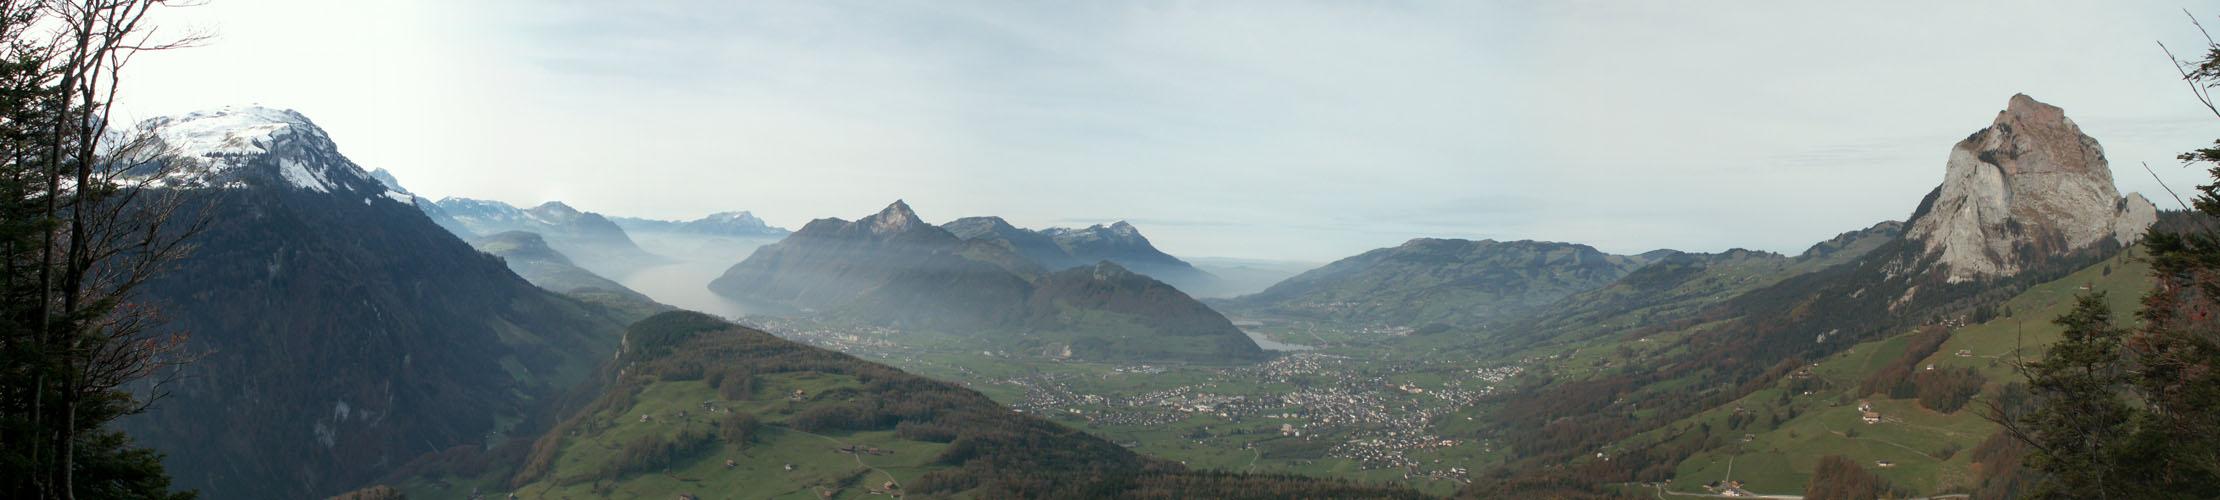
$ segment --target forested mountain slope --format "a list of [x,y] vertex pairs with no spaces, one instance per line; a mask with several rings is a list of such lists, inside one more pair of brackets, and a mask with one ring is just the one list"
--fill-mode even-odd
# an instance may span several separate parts
[[261,108],[225,108],[143,123],[176,150],[167,160],[183,166],[159,182],[189,199],[184,217],[209,221],[193,254],[143,291],[175,329],[191,334],[190,348],[202,354],[153,411],[122,422],[135,439],[168,454],[165,463],[178,484],[217,498],[299,498],[330,494],[371,479],[430,449],[485,442],[523,424],[553,405],[553,394],[583,380],[614,347],[623,323],[607,311],[539,289],[433,223],[404,196],[389,190],[341,155],[325,133],[296,112]]

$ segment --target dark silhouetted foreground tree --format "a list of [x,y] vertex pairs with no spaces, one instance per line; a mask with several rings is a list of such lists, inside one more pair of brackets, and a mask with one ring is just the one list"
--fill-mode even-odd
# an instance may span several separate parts
[[159,142],[113,130],[108,122],[123,70],[133,55],[190,44],[196,37],[156,38],[147,14],[172,3],[158,0],[0,0],[0,113],[0,499],[176,498],[155,453],[132,447],[128,437],[107,427],[116,418],[140,411],[160,397],[161,380],[182,357],[182,335],[162,331],[156,311],[132,302],[133,290],[186,251],[185,241],[199,225],[176,217],[179,199],[143,185],[164,173],[154,162]]
[[[2012,435],[2030,447],[2028,463],[2038,473],[2031,496],[2043,498],[2220,498],[2220,391],[2220,304],[2220,243],[2213,228],[2220,215],[2220,141],[2213,146],[2181,154],[2184,165],[2208,165],[2213,182],[2198,186],[2188,215],[2165,218],[2143,240],[2155,283],[2142,302],[2140,324],[2127,329],[2116,324],[2101,297],[2086,297],[2058,323],[2066,327],[2065,339],[2050,348],[2043,360],[2026,365],[2033,405],[2022,413],[2000,409],[1994,413]],[[2205,41],[2199,59],[2181,60],[2167,48],[2200,105],[2220,117],[2209,92],[2220,85],[2220,45],[2192,17]]]

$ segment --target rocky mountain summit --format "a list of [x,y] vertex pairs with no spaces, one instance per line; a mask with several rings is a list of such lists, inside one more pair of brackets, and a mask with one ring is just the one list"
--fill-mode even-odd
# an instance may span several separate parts
[[2122,244],[2133,243],[2156,218],[2156,208],[2138,193],[2122,197],[2116,188],[2102,147],[2056,107],[2022,94],[2014,96],[1990,126],[1974,133],[1952,147],[1943,184],[1923,203],[1906,233],[1947,269],[1950,283],[2018,274],[2028,262],[2087,248],[2107,240]]

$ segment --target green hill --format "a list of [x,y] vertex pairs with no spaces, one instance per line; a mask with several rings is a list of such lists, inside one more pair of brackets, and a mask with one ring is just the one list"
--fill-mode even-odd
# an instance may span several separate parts
[[445,498],[464,494],[513,492],[522,498],[677,497],[683,493],[717,496],[742,493],[751,498],[862,498],[876,495],[993,498],[1104,498],[1127,497],[1242,498],[1411,498],[1410,491],[1330,480],[1190,471],[1174,463],[1147,458],[1090,435],[1006,409],[978,393],[830,351],[808,347],[694,312],[655,315],[628,328],[619,355],[605,369],[601,395],[535,440],[518,440],[485,452],[469,447],[418,460],[391,480],[412,498]]
[[[1491,421],[1479,432],[1515,448],[1507,477],[1475,487],[1532,493],[1566,477],[1611,478],[1584,484],[1671,481],[1669,490],[1703,494],[1703,484],[1731,479],[1762,495],[1802,492],[1823,456],[1845,456],[1900,488],[1922,495],[1972,491],[1981,476],[1974,454],[1999,428],[1982,417],[1984,404],[2005,397],[2006,386],[2019,379],[2011,365],[2016,357],[2038,357],[2060,330],[2049,321],[2064,312],[2081,293],[2104,292],[2118,310],[2129,310],[2149,284],[2148,267],[2134,259],[2131,249],[2066,260],[2087,263],[2070,271],[2030,270],[2052,279],[2030,283],[2033,277],[1989,284],[1990,295],[1935,294],[1950,300],[1903,308],[1915,312],[1893,320],[1834,320],[1843,325],[1894,325],[1891,329],[1811,357],[1783,356],[1748,378],[1729,377],[1722,364],[1759,362],[1752,350],[1705,339],[1783,329],[1781,323],[1823,317],[1820,310],[1844,306],[1806,300],[1785,315],[1743,303],[1749,297],[1800,289],[1796,281],[1832,274],[1837,281],[1858,264],[1768,279],[1781,282],[1704,305],[1667,303],[1697,312],[1646,328],[1600,326],[1591,331],[1608,335],[1562,337],[1512,355],[1536,361],[1520,392],[1475,411]],[[1700,273],[1714,278],[1750,268],[1747,262]],[[1879,423],[1864,423],[1861,401],[1880,414]]]
[[1498,242],[1420,238],[1395,247],[1369,251],[1287,279],[1259,293],[1219,302],[1230,310],[1253,316],[1271,316],[1367,325],[1417,327],[1431,323],[1474,324],[1510,320],[1541,309],[1569,295],[1606,286],[1647,263],[1647,257],[1610,255],[1585,245],[1534,241]]
[[[1729,462],[1737,463],[1733,478],[1750,483],[1752,491],[1775,493],[1801,492],[1820,456],[1839,455],[1854,459],[1886,480],[1917,493],[1938,494],[1973,490],[1980,475],[1973,451],[2001,428],[1983,417],[1985,403],[2003,397],[2007,385],[2024,380],[2013,368],[2016,360],[2041,358],[2044,347],[2058,339],[2062,328],[2049,321],[2067,312],[2081,294],[2104,292],[2116,311],[2132,311],[2151,283],[2148,266],[2132,258],[2131,252],[2054,281],[2037,285],[1998,305],[1999,316],[1981,323],[1908,332],[1860,344],[1818,362],[1733,403],[1681,420],[1661,431],[1629,441],[1686,440],[1689,429],[1707,427],[1729,438],[1690,457],[1675,468],[1676,483],[1687,489],[1700,482],[1725,479]],[[1959,404],[1934,394],[1949,388],[1932,388],[1920,382],[1947,377],[1965,378],[1971,388],[1971,400]],[[1881,419],[1877,424],[1863,422],[1859,401],[1870,403]],[[1909,392],[1887,380],[1910,381]],[[1733,416],[1740,407],[1746,418]]]

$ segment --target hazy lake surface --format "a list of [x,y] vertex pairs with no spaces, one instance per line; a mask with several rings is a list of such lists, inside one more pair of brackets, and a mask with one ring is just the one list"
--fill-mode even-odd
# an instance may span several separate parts
[[1243,333],[1249,337],[1261,348],[1270,351],[1304,351],[1316,349],[1315,347],[1303,345],[1285,343],[1272,340],[1264,335],[1248,330],[1243,329]]
[[659,302],[682,308],[729,318],[734,318],[757,312],[744,304],[719,296],[708,289],[707,284],[723,273],[732,263],[690,261],[643,269],[617,280],[622,284]]
[[717,295],[707,288],[708,284],[758,247],[773,241],[769,239],[736,239],[650,233],[633,235],[635,241],[650,252],[679,259],[678,263],[646,268],[618,278],[618,282],[655,300],[673,306],[729,318],[764,312],[746,304]]

